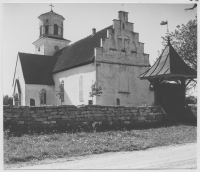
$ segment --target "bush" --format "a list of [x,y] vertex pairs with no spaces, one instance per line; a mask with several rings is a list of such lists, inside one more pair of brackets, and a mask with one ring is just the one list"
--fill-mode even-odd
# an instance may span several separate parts
[[193,96],[190,96],[186,97],[186,101],[185,99],[186,104],[196,104],[197,102],[197,98]]
[[13,98],[8,96],[8,95],[4,96],[3,97],[3,105],[13,105]]

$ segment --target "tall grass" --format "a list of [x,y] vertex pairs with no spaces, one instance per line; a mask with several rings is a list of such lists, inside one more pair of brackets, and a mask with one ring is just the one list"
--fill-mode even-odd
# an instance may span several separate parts
[[184,143],[192,142],[196,142],[197,138],[197,131],[195,126],[190,126],[178,125],[180,126],[175,126],[155,128],[138,130],[122,131],[93,132],[66,133],[55,134],[31,135],[24,135],[21,137],[4,137],[4,164],[10,164],[30,161],[33,160],[43,160],[47,158],[53,159],[67,157],[95,154],[107,152],[125,151],[129,151],[142,150],[152,147]]

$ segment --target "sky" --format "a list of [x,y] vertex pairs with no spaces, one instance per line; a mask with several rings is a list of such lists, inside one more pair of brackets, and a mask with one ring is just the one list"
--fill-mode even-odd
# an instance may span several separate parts
[[[64,38],[69,40],[73,43],[88,36],[92,33],[92,28],[96,28],[96,32],[113,24],[113,19],[118,19],[118,11],[122,10],[128,12],[128,21],[134,23],[134,32],[139,33],[139,41],[144,43],[144,52],[149,54],[151,66],[158,56],[158,51],[162,51],[162,39],[161,37],[165,35],[167,30],[167,25],[161,26],[159,22],[168,20],[168,27],[170,32],[175,30],[177,25],[186,24],[189,20],[194,19],[197,14],[197,10],[183,11],[187,8],[194,6],[191,4],[177,4],[129,3],[124,3],[123,7],[120,3],[57,3],[53,3],[53,11],[61,15],[65,18],[64,25]],[[12,96],[13,90],[12,84],[17,57],[18,52],[33,53],[34,55],[34,46],[32,43],[39,38],[39,23],[38,16],[51,10],[50,3],[4,3],[2,6],[2,50],[3,82],[3,95],[7,95]]]

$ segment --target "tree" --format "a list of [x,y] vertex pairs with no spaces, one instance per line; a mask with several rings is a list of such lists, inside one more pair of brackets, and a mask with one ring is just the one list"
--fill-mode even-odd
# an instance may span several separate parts
[[16,106],[20,105],[19,100],[19,94],[18,93],[14,93],[13,96],[14,101]]
[[56,95],[61,101],[61,106],[63,101],[64,103],[64,85],[62,82],[60,85],[59,83],[58,90],[56,91]]
[[96,96],[100,96],[102,93],[102,88],[100,85],[98,88],[97,83],[98,82],[94,82],[91,86],[91,92],[89,92],[90,97],[92,97],[92,103],[93,101],[93,97]]
[[190,20],[186,25],[182,24],[180,27],[180,25],[176,26],[177,28],[175,31],[168,34],[167,33],[165,37],[161,37],[163,38],[163,46],[164,44],[165,46],[168,35],[170,37],[170,41],[173,46],[178,53],[189,66],[196,70],[197,70],[197,18],[196,16],[194,20]]
[[[186,25],[182,24],[181,26],[179,25],[175,27],[178,28],[174,30],[176,31],[169,33],[167,33],[165,37],[161,37],[163,38],[163,46],[164,44],[165,46],[168,35],[170,37],[170,41],[172,45],[183,60],[192,68],[196,70],[197,70],[197,15],[194,20],[190,20]],[[188,92],[192,87],[196,87],[196,82],[191,82],[186,89],[187,94]]]
[[13,105],[13,98],[8,96],[9,95],[5,95],[4,97],[3,95],[3,105]]
[[40,104],[41,106],[41,104],[45,104],[46,102],[46,91],[43,87],[38,93],[39,94]]

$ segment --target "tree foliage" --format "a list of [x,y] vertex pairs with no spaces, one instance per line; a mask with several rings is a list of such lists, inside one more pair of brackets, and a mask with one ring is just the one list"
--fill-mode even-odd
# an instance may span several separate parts
[[58,89],[56,92],[56,96],[61,100],[61,106],[63,101],[64,103],[64,86],[61,82],[61,84],[59,84]]
[[180,25],[176,26],[176,27],[175,31],[168,34],[167,33],[165,37],[161,37],[163,38],[163,45],[165,45],[166,44],[167,36],[170,36],[170,41],[172,45],[185,62],[191,67],[196,70],[197,70],[197,18],[196,16],[194,20],[190,20],[186,25],[182,24],[180,27]]
[[3,105],[13,105],[13,98],[8,96],[9,95],[5,95],[4,97],[3,95]]
[[47,91],[43,88],[37,93],[39,94],[40,104],[43,104],[44,102],[44,95],[46,92]]
[[97,82],[94,82],[91,86],[91,92],[89,92],[89,96],[92,97],[92,101],[93,99],[93,97],[96,96],[100,96],[102,93],[102,87],[101,86],[97,86]]
[[[175,31],[167,34],[166,35],[166,36],[161,38],[163,38],[163,44],[165,47],[167,40],[168,35],[170,37],[170,41],[172,45],[183,60],[192,68],[196,70],[197,70],[197,15],[194,20],[190,20],[187,24],[177,25]],[[186,93],[189,94],[190,89],[196,87],[196,82],[192,82],[187,86],[186,91]]]

